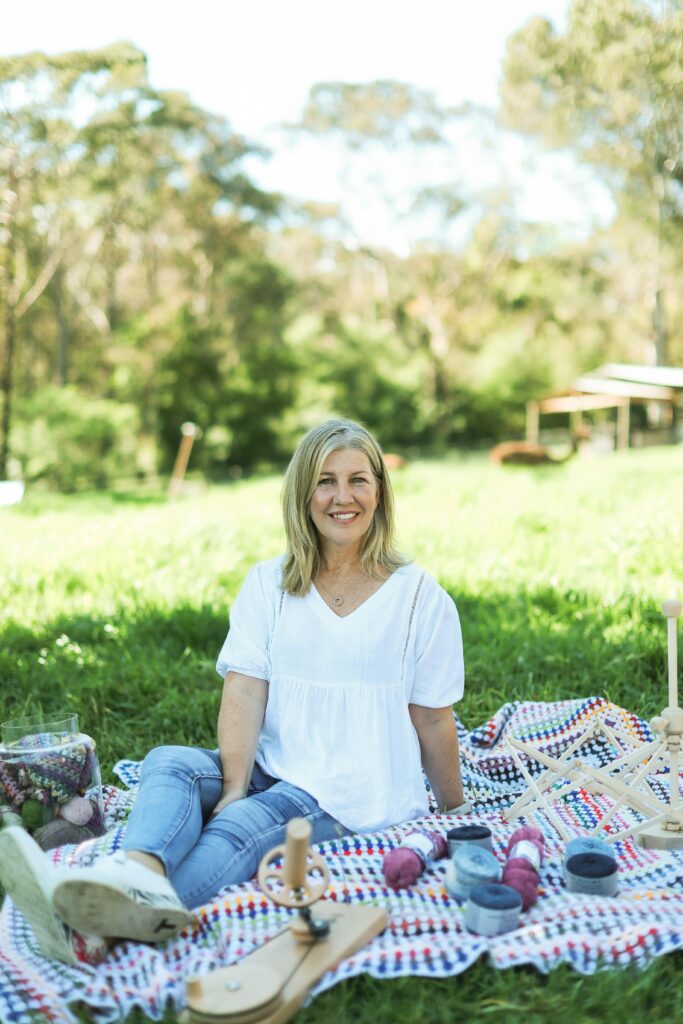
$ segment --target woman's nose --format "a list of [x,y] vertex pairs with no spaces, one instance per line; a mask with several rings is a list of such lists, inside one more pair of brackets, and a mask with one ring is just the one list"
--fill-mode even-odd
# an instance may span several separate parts
[[346,503],[352,500],[351,488],[348,482],[341,480],[337,482],[336,497],[337,502],[341,504]]

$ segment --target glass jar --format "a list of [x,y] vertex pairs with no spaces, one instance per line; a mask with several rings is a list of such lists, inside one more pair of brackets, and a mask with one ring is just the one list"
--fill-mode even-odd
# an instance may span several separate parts
[[0,827],[15,825],[25,828],[45,850],[102,835],[105,830],[100,769],[93,738],[79,732],[77,714],[60,713],[52,716],[35,716],[10,720],[0,725]]

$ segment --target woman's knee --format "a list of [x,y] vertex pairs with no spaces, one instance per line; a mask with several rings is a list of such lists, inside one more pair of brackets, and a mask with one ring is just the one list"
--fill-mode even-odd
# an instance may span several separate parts
[[215,775],[220,778],[220,768],[211,752],[207,750],[179,745],[162,745],[151,750],[142,761],[141,778],[154,774],[169,774],[194,776],[198,775]]

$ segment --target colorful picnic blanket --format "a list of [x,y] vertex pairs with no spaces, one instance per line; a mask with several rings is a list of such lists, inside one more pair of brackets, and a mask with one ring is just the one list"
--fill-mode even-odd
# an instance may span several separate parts
[[[463,926],[462,902],[449,896],[443,884],[446,861],[435,862],[412,888],[395,893],[383,884],[382,855],[400,843],[409,823],[379,834],[350,836],[318,846],[328,865],[331,881],[324,898],[353,903],[375,902],[385,907],[391,923],[385,932],[320,980],[313,997],[342,979],[364,972],[381,979],[410,975],[437,977],[457,975],[483,956],[497,969],[528,963],[545,973],[564,961],[583,975],[626,964],[647,965],[653,958],[683,947],[683,852],[661,852],[641,848],[631,839],[618,840],[619,894],[612,898],[568,894],[561,871],[564,844],[543,813],[505,823],[500,814],[526,787],[502,741],[510,733],[556,756],[580,735],[595,715],[608,716],[636,738],[650,739],[648,727],[641,719],[598,698],[554,703],[513,703],[504,705],[487,723],[469,733],[458,721],[465,788],[474,809],[464,820],[433,813],[418,824],[443,831],[467,821],[489,824],[494,836],[494,851],[502,862],[509,837],[522,822],[540,826],[546,838],[546,855],[540,871],[540,897],[514,931],[490,939],[469,933]],[[41,957],[30,929],[9,898],[0,911],[0,1021],[16,1024],[75,1024],[74,1006],[81,1003],[102,1024],[123,1020],[135,1006],[156,1021],[170,1007],[183,1008],[186,979],[235,962],[273,936],[285,924],[288,912],[268,902],[254,882],[227,888],[197,912],[194,923],[177,938],[159,947],[130,942],[119,944],[101,965],[72,967]],[[105,787],[108,833],[102,838],[51,852],[56,864],[83,864],[118,847],[136,791],[139,764],[123,760],[114,768],[124,787]],[[577,789],[554,805],[570,836],[586,833],[612,803]],[[602,739],[594,740],[586,755],[606,764],[615,754]],[[637,819],[627,808],[616,815],[611,824],[615,832]]]

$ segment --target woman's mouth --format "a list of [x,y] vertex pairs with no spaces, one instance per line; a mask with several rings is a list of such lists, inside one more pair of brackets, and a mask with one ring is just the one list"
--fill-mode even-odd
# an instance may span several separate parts
[[346,512],[344,513],[332,513],[331,517],[337,521],[344,522],[349,521],[356,518],[360,514],[357,512]]

